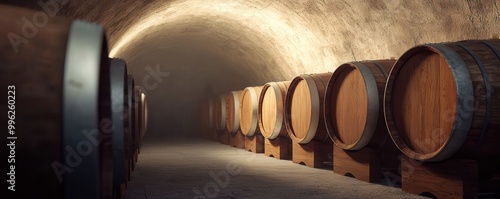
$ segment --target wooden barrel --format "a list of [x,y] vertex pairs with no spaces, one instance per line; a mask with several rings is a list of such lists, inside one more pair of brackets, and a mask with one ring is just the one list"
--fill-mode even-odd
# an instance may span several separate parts
[[[4,38],[0,40],[0,86],[4,91],[0,94],[4,100],[0,100],[0,111],[9,117],[0,117],[0,125],[2,129],[11,131],[4,133],[9,144],[15,144],[0,150],[1,157],[8,157],[11,150],[15,152],[15,162],[8,160],[2,164],[10,168],[2,170],[7,173],[14,172],[15,176],[7,175],[7,180],[15,179],[15,192],[7,190],[3,191],[2,198],[111,198],[113,181],[112,172],[113,167],[112,156],[112,129],[100,123],[108,124],[111,116],[108,50],[105,35],[102,26],[81,21],[73,21],[58,17],[51,17],[42,12],[0,5],[0,33]],[[11,170],[10,165],[14,166],[15,170]]]
[[240,114],[240,125],[241,131],[244,135],[249,136],[253,136],[255,133],[260,134],[260,129],[258,125],[258,111],[259,97],[261,93],[263,86],[256,87],[248,87],[243,90],[241,99]]
[[329,82],[326,90],[324,111],[325,123],[330,137],[336,146],[346,150],[359,150],[367,146],[378,148],[390,139],[386,128],[382,109],[383,103],[383,94],[388,73],[397,60],[377,60],[375,61],[366,61],[346,63],[338,67],[334,72]]
[[285,81],[281,82],[270,82],[265,84],[262,89],[261,93],[259,97],[258,112],[258,121],[260,130],[263,136],[268,139],[273,140],[279,136],[284,137],[288,136],[288,134],[285,126],[284,115],[284,105],[287,92],[289,86],[292,81]]
[[135,86],[134,91],[135,102],[134,107],[136,109],[135,113],[136,115],[135,119],[137,120],[133,121],[136,123],[135,148],[136,146],[137,153],[140,153],[140,149],[142,145],[141,140],[142,142],[143,126],[143,116],[144,118],[143,109],[143,97],[142,99],[143,92],[141,87],[139,86]]
[[128,166],[129,166],[127,154],[127,147],[131,144],[126,141],[130,141],[127,129],[128,122],[126,123],[127,108],[126,104],[128,99],[128,85],[127,68],[124,60],[113,58],[115,59],[110,59],[110,75],[111,97],[111,104],[113,128],[114,128],[112,140],[113,144],[113,174],[114,198],[121,198],[121,189],[122,185],[127,183]]
[[136,125],[134,121],[135,121],[135,109],[133,105],[134,105],[135,101],[134,95],[135,81],[132,75],[128,75],[127,94],[128,99],[127,102],[126,106],[128,111],[126,116],[126,120],[128,123],[127,127],[128,126],[127,130],[129,134],[130,141],[127,148],[128,149],[127,156],[129,160],[130,169],[129,173],[129,177],[128,179],[130,182],[130,173],[135,167],[135,133]]
[[313,139],[321,141],[329,140],[323,117],[324,96],[328,80],[331,76],[331,73],[323,73],[319,74],[312,74],[299,76],[293,79],[288,89],[285,104],[285,124],[289,135],[292,140],[298,143],[303,144],[309,143]]
[[499,156],[500,152],[500,127],[500,40],[482,40],[435,44],[429,44],[417,46],[405,52],[393,68],[388,79],[385,92],[384,111],[387,127],[394,142],[401,151],[409,157],[418,160],[435,162],[445,160],[453,156],[480,159],[486,159]]
[[232,133],[236,133],[240,128],[240,107],[243,91],[232,91],[226,95],[226,127],[228,132]]
[[216,130],[221,133],[225,131],[226,131],[226,94],[221,94],[216,97],[214,101],[214,121]]
[[206,107],[207,109],[207,115],[206,113],[207,121],[206,119],[207,124],[207,128],[209,129],[213,129],[214,127],[214,116],[213,103],[213,99],[211,98],[210,97],[207,101]]
[[141,93],[141,117],[142,115],[141,122],[141,145],[142,145],[145,134],[146,136],[148,121],[148,109],[147,96],[143,89]]
[[214,105],[212,98],[208,98],[202,102],[200,112],[200,119],[202,130],[202,136],[207,139],[212,140],[216,140],[216,138],[214,133],[214,129],[213,108],[213,103]]

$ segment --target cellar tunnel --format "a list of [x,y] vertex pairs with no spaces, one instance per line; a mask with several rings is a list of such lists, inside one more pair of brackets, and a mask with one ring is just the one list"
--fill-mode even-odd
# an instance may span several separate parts
[[[496,0],[482,1],[406,1],[398,0],[376,1],[317,1],[313,0],[295,1],[244,0],[232,1],[204,0],[174,1],[138,1],[128,0],[106,1],[91,0],[87,1],[70,1],[60,9],[59,15],[100,23],[106,28],[111,57],[119,57],[127,61],[131,73],[140,81],[148,74],[147,66],[152,69],[159,66],[164,75],[156,88],[146,91],[150,96],[151,118],[147,137],[196,136],[198,104],[207,96],[235,90],[240,90],[247,86],[261,85],[270,81],[290,80],[297,75],[305,73],[332,72],[341,63],[364,60],[397,57],[410,47],[424,43],[454,41],[475,38],[488,38],[499,31],[500,13],[499,4]],[[10,4],[41,10],[41,5],[31,1],[6,1]]]
[[[418,0],[412,1],[394,0],[229,0],[43,0],[39,2],[27,0],[8,0],[1,3],[43,11],[48,4],[60,6],[57,15],[73,19],[80,19],[101,24],[105,29],[108,43],[109,57],[120,58],[126,61],[128,72],[133,75],[136,84],[146,93],[148,102],[148,126],[141,153],[124,198],[189,198],[194,195],[203,198],[347,198],[420,198],[401,191],[401,184],[394,184],[387,175],[382,183],[366,183],[332,173],[331,168],[317,170],[300,165],[233,150],[216,143],[200,141],[203,130],[200,121],[200,111],[203,102],[218,95],[252,86],[261,86],[268,82],[288,81],[301,74],[308,74],[332,72],[344,62],[398,58],[409,49],[419,44],[481,39],[489,39],[494,35],[500,34],[500,2],[496,0],[471,1],[467,0]],[[226,169],[232,160],[243,166],[243,174],[231,175],[229,186],[207,187],[217,181],[215,176]],[[198,142],[184,145],[178,140]],[[493,188],[497,189],[500,183],[496,183]]]

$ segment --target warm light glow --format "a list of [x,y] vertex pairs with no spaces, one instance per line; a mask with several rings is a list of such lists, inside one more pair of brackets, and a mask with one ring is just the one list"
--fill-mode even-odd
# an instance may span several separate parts
[[111,50],[110,57],[117,57],[129,49],[133,43],[137,42],[146,35],[158,28],[167,26],[171,26],[179,22],[188,23],[189,19],[200,17],[221,20],[234,20],[243,28],[259,37],[265,38],[270,41],[259,45],[265,49],[272,49],[273,55],[287,63],[279,63],[281,68],[286,68],[291,70],[283,71],[285,76],[292,77],[303,72],[325,72],[325,68],[331,68],[331,66],[324,66],[323,61],[324,53],[321,47],[327,43],[321,35],[315,35],[315,31],[308,28],[313,26],[301,19],[298,14],[290,10],[278,3],[272,3],[269,5],[255,5],[247,1],[235,1],[229,2],[217,0],[193,0],[184,2],[175,2],[159,8],[150,15],[132,26],[116,43]]

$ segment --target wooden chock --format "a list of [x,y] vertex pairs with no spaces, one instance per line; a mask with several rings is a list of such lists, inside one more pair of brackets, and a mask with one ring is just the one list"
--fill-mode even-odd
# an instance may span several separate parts
[[344,150],[338,147],[334,146],[333,153],[333,172],[342,175],[353,177],[359,180],[371,183],[377,183],[381,182],[382,176],[382,169],[381,162],[382,162],[379,150],[368,148],[366,147],[360,150],[356,151],[350,151]]
[[291,159],[292,149],[291,139],[287,137],[278,137],[272,140],[266,139],[265,140],[265,144],[264,148],[265,154],[266,156],[273,157],[277,159]]
[[260,134],[256,133],[252,136],[244,136],[245,138],[245,142],[244,146],[245,150],[250,151],[256,153],[264,153],[264,137],[259,133]]
[[239,131],[235,133],[230,133],[229,141],[230,145],[231,146],[236,148],[243,149],[245,146],[245,135],[242,134],[241,131]]
[[228,145],[230,144],[230,139],[229,132],[226,131],[222,133],[219,133],[219,141],[221,144]]
[[331,161],[332,151],[332,142],[326,142],[313,140],[306,144],[300,144],[296,142],[292,141],[292,162],[299,164],[304,164],[309,167],[318,168],[327,166],[326,162]]
[[441,198],[477,198],[478,192],[478,165],[477,161],[468,159],[450,159],[443,162],[435,163],[420,162],[404,156],[402,159],[402,190],[406,192],[418,195]]

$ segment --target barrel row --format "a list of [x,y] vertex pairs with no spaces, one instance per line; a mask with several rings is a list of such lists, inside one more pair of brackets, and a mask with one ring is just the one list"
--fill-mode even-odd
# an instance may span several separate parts
[[[500,130],[500,93],[500,39],[472,40],[415,46],[406,52],[397,60],[381,60],[350,62],[341,65],[332,73],[299,75],[290,82],[270,82],[261,87],[249,87],[240,92],[246,93],[240,100],[240,129],[245,135],[257,132],[271,140],[277,137],[287,137],[300,144],[306,144],[312,140],[332,142],[341,149],[355,151],[365,147],[378,148],[393,144],[405,155],[413,159],[430,162],[441,162],[454,157],[474,159],[487,164],[479,164],[482,169],[498,172],[498,168],[483,166],[493,162],[500,157]],[[234,104],[235,97],[230,103],[221,96],[212,101],[215,107],[225,107],[226,111],[215,110],[214,118],[215,122],[227,127],[215,129],[221,132],[230,128],[233,133],[237,129],[233,111],[238,109]],[[222,96],[236,96],[231,93]],[[259,96],[256,101],[254,93]]]
[[113,140],[112,144],[113,152],[113,186],[114,184],[113,198],[122,198],[126,188],[127,182],[131,180],[130,176],[132,171],[135,170],[143,138],[147,129],[147,106],[146,95],[140,87],[135,85],[135,81],[132,75],[127,73],[127,66],[124,60],[114,58],[110,60],[111,103],[113,134]]
[[[11,111],[16,114],[10,118],[0,117],[1,124],[12,124],[12,135],[18,144],[15,149],[16,156],[15,167],[17,186],[12,198],[121,198],[137,161],[137,155],[147,128],[147,104],[145,92],[135,84],[134,79],[127,71],[127,66],[124,60],[108,58],[108,48],[104,30],[102,26],[78,20],[70,20],[57,16],[43,22],[39,21],[32,23],[23,19],[27,16],[37,16],[37,12],[31,10],[0,5],[0,34],[7,35],[7,39],[0,40],[0,85],[11,90],[9,101],[0,100],[1,112]],[[8,150],[1,150],[2,157],[7,157]],[[35,17],[32,19],[41,20],[44,18]]]

